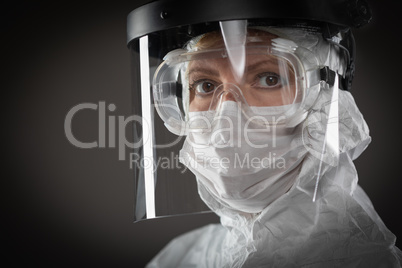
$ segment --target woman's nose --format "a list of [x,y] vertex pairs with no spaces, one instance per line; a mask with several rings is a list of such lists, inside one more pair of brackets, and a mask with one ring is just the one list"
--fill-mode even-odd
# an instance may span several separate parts
[[236,99],[233,92],[229,91],[225,91],[227,90],[223,91],[221,98],[221,101],[235,101]]
[[241,95],[239,87],[234,84],[230,83],[225,83],[221,85],[220,89],[218,88],[216,93],[219,95],[217,96],[220,102],[227,101],[237,101]]

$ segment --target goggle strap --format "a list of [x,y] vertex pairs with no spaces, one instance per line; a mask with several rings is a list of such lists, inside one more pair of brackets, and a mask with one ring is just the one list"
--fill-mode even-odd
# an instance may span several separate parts
[[344,88],[343,83],[345,79],[345,78],[338,74],[334,71],[329,68],[328,66],[324,66],[324,67],[320,69],[320,80],[325,82],[330,86],[332,87],[334,85],[335,81],[335,76],[338,75],[339,83],[338,85],[340,90],[347,90],[347,88]]

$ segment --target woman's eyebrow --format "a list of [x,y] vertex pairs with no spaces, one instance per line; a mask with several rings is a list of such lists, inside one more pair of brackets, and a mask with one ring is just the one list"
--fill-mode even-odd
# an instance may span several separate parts
[[[211,76],[215,76],[215,77],[220,75],[218,70],[213,69],[209,68],[201,67],[194,67],[189,70],[188,74],[189,78],[193,73],[199,73]],[[273,60],[266,60],[257,62],[251,65],[246,66],[246,70],[248,71],[252,71],[255,69],[261,68],[261,66],[265,66],[266,65],[270,66],[274,65],[274,66],[278,65],[276,61],[272,59]]]
[[[260,60],[252,64],[248,65],[246,65],[246,70],[247,72],[251,72],[265,66],[270,67],[277,67],[278,65],[278,60],[275,58],[269,57],[271,58],[265,58],[264,60]],[[188,77],[189,77],[194,73],[199,73],[210,76],[219,77],[220,74],[218,70],[214,68],[210,68],[202,66],[195,66],[188,71]]]
[[248,65],[246,65],[246,69],[249,73],[249,71],[253,71],[262,67],[263,66],[278,66],[278,61],[276,59],[271,58],[267,59],[261,60],[255,63]]
[[189,78],[193,73],[200,73],[205,74],[211,76],[215,76],[215,77],[219,76],[219,71],[215,70],[215,69],[199,67],[196,67],[189,70],[188,74]]
[[268,68],[266,67],[278,69],[283,71],[284,66],[288,72],[292,74],[294,74],[294,70],[291,65],[287,62],[286,61],[282,62],[277,59],[273,58],[268,58],[270,59],[261,60],[257,62],[246,66],[246,72],[250,72],[250,73],[256,70],[263,68]]

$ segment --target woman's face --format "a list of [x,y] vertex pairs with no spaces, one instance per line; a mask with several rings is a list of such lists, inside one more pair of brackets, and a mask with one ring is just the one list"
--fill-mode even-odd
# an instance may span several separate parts
[[[205,111],[209,109],[212,99],[217,97],[217,92],[229,92],[231,87],[235,85],[240,89],[248,105],[260,107],[285,105],[293,102],[295,97],[295,85],[294,72],[290,64],[284,59],[268,54],[268,48],[271,44],[271,40],[277,37],[267,32],[254,30],[248,33],[248,41],[245,46],[246,56],[244,69],[238,77],[235,77],[235,68],[228,57],[204,58],[198,59],[191,62],[188,67],[187,74],[189,83],[190,97],[190,111]],[[220,49],[224,50],[225,45],[221,36],[216,33],[206,34],[197,44],[198,51],[204,51],[210,49]],[[220,94],[221,101],[234,100],[233,94]]]

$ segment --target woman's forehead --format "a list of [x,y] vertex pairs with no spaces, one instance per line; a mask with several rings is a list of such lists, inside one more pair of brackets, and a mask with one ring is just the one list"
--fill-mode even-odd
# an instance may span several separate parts
[[[205,34],[196,44],[195,47],[200,50],[209,49],[222,48],[226,47],[225,46],[224,40],[220,31],[216,31]],[[271,44],[272,39],[279,37],[264,30],[252,29],[248,29],[247,33],[246,40],[247,45],[267,45]],[[241,35],[239,38],[243,38]]]

